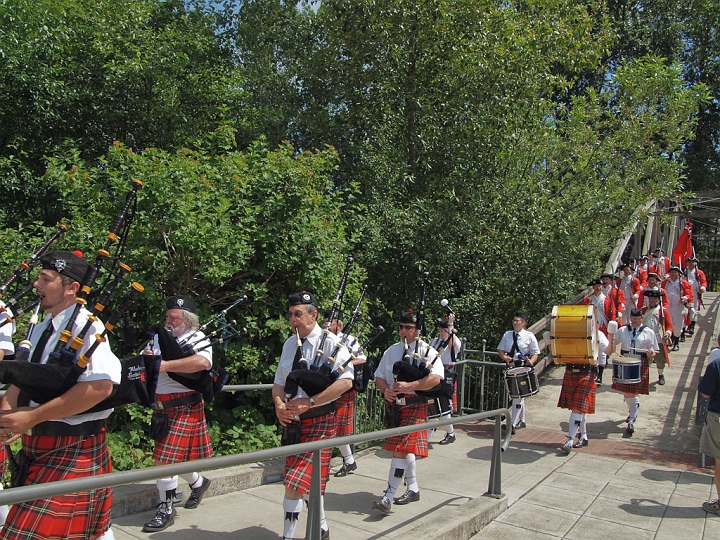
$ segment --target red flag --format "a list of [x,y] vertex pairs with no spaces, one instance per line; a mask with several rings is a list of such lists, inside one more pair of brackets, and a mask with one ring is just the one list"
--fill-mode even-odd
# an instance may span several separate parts
[[685,268],[685,260],[693,255],[692,240],[692,223],[690,219],[686,219],[685,227],[683,232],[680,236],[673,250],[672,255],[673,263],[678,264],[683,268]]

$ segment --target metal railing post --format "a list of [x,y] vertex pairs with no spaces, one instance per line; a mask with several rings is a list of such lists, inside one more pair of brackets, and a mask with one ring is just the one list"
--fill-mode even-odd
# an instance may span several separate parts
[[321,540],[321,518],[320,514],[321,496],[321,476],[322,472],[321,455],[322,450],[315,450],[313,454],[311,485],[310,494],[308,504],[308,519],[306,527],[306,540]]
[[493,446],[491,458],[491,466],[488,485],[488,490],[484,495],[499,499],[503,497],[501,490],[501,418],[502,414],[498,414],[495,418],[494,434],[493,439]]

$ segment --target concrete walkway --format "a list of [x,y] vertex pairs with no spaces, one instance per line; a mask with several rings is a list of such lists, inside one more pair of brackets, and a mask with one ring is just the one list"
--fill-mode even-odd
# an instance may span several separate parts
[[[599,391],[596,414],[588,418],[590,445],[567,456],[557,449],[565,440],[569,411],[556,408],[564,367],[557,367],[542,374],[540,393],[528,399],[527,428],[518,431],[502,461],[502,485],[505,499],[486,498],[492,441],[490,423],[456,425],[457,442],[446,446],[433,445],[429,458],[417,462],[422,501],[394,508],[387,517],[370,508],[386,486],[391,455],[378,448],[367,450],[358,458],[358,471],[347,477],[329,481],[325,505],[332,538],[345,540],[387,538],[446,539],[523,538],[609,539],[629,533],[635,539],[720,539],[720,516],[707,515],[699,506],[716,495],[711,470],[701,468],[697,450],[700,431],[694,424],[695,389],[718,329],[716,317],[720,296],[708,293],[697,333],[672,354],[664,386],[652,385],[651,396],[643,396],[636,432],[631,439],[624,434],[626,407],[621,395],[610,390],[611,370],[606,371],[605,384]],[[216,538],[264,540],[277,539],[283,531],[282,485],[276,482],[281,464],[262,464],[206,473],[214,482],[197,510],[179,509],[174,525],[160,533],[142,534],[142,525],[154,515],[154,510],[125,516],[131,507],[148,508],[152,484],[117,488],[113,528],[116,539],[149,538],[205,539]],[[303,512],[295,537],[303,538],[307,512]],[[445,433],[441,431],[431,439],[437,443]],[[333,470],[341,465],[336,459]]]

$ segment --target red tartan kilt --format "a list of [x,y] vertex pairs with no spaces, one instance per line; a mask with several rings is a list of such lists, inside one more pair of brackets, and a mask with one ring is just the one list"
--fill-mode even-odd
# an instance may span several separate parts
[[641,382],[638,384],[630,384],[613,382],[612,389],[618,391],[626,393],[645,395],[649,395],[649,389],[650,385],[649,381],[650,377],[649,372],[649,364],[646,356],[641,357]]
[[[418,457],[428,457],[428,451],[427,430],[422,430],[413,433],[386,438],[384,442],[384,449],[392,452],[409,453],[415,454]],[[427,403],[419,403],[400,407],[400,427],[424,423],[427,419],[428,410]]]
[[3,476],[6,468],[7,454],[6,448],[5,445],[0,445],[0,479]]
[[[103,534],[110,526],[112,502],[112,488],[104,488],[88,491],[35,500],[13,505],[0,535],[4,539],[86,539],[93,535]],[[112,465],[106,442],[105,431],[99,434],[85,437],[71,436],[35,436],[23,435],[23,447],[28,456],[30,463],[26,485],[38,484],[98,475],[112,472]]]
[[591,369],[574,369],[566,367],[558,403],[558,407],[589,414],[595,414],[596,392],[595,371]]
[[354,422],[357,397],[357,393],[353,388],[343,394],[335,401],[336,409],[336,437],[354,435]]
[[[212,449],[204,413],[204,401],[193,405],[182,405],[164,410],[168,415],[169,428],[166,437],[156,443],[153,454],[153,459],[157,462],[167,464],[207,458],[212,457]],[[156,395],[156,399],[166,401],[193,394],[193,392]]]
[[[284,485],[302,494],[309,493],[311,484],[313,452],[304,453],[287,456],[284,473]],[[314,418],[301,420],[301,428],[300,443],[316,441],[335,437],[335,417],[334,412]],[[329,477],[332,448],[326,448],[321,451],[321,493],[324,494],[327,481]]]

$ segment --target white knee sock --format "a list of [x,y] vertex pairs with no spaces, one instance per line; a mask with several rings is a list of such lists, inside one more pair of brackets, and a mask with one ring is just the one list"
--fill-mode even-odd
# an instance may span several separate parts
[[388,481],[388,487],[385,493],[388,498],[392,500],[393,497],[397,489],[401,484],[405,475],[406,459],[402,458],[392,458]]
[[580,437],[582,439],[588,439],[587,433],[586,420],[586,415],[587,414],[583,413],[581,414]]
[[664,368],[659,368],[657,369],[658,375],[662,375],[664,372]]
[[202,486],[202,477],[196,472],[185,474],[179,476],[182,478],[189,484],[191,488],[196,488]]
[[445,428],[447,435],[454,435],[454,428],[452,424],[445,426]]
[[292,539],[299,520],[299,517],[303,507],[303,499],[290,499],[284,496],[283,503],[283,508],[285,517],[284,522],[283,538],[288,539]]
[[432,428],[427,430],[426,429],[427,436],[426,434],[427,438],[428,442],[429,442],[436,429],[437,428]]
[[628,406],[629,414],[630,417],[636,420],[638,411],[640,404],[640,398],[637,396],[634,397],[626,398],[626,402]]
[[114,534],[111,528],[108,528],[105,532],[97,537],[96,540],[115,540]]
[[582,415],[579,413],[572,412],[570,416],[569,422],[568,439],[574,439],[581,425]]
[[160,501],[167,503],[167,512],[172,514],[172,506],[178,484],[178,476],[171,477],[158,479],[156,483],[158,489]]
[[518,399],[512,399],[512,426],[515,427],[518,423],[518,419],[521,415],[524,402],[524,398]]
[[325,496],[321,495],[320,500],[320,524],[321,530],[326,531],[327,531],[329,527],[328,526],[325,514],[324,507],[324,497]]
[[419,487],[417,483],[416,476],[416,458],[415,454],[407,454],[406,459],[406,468],[405,479],[407,484],[407,488],[415,492],[419,492]]
[[351,450],[350,445],[343,445],[338,447],[341,454],[343,458],[344,464],[350,465],[354,463],[355,461]]
[[526,412],[525,405],[525,399],[523,398],[521,398],[521,416],[520,421],[524,423],[526,422],[526,418],[525,413]]

